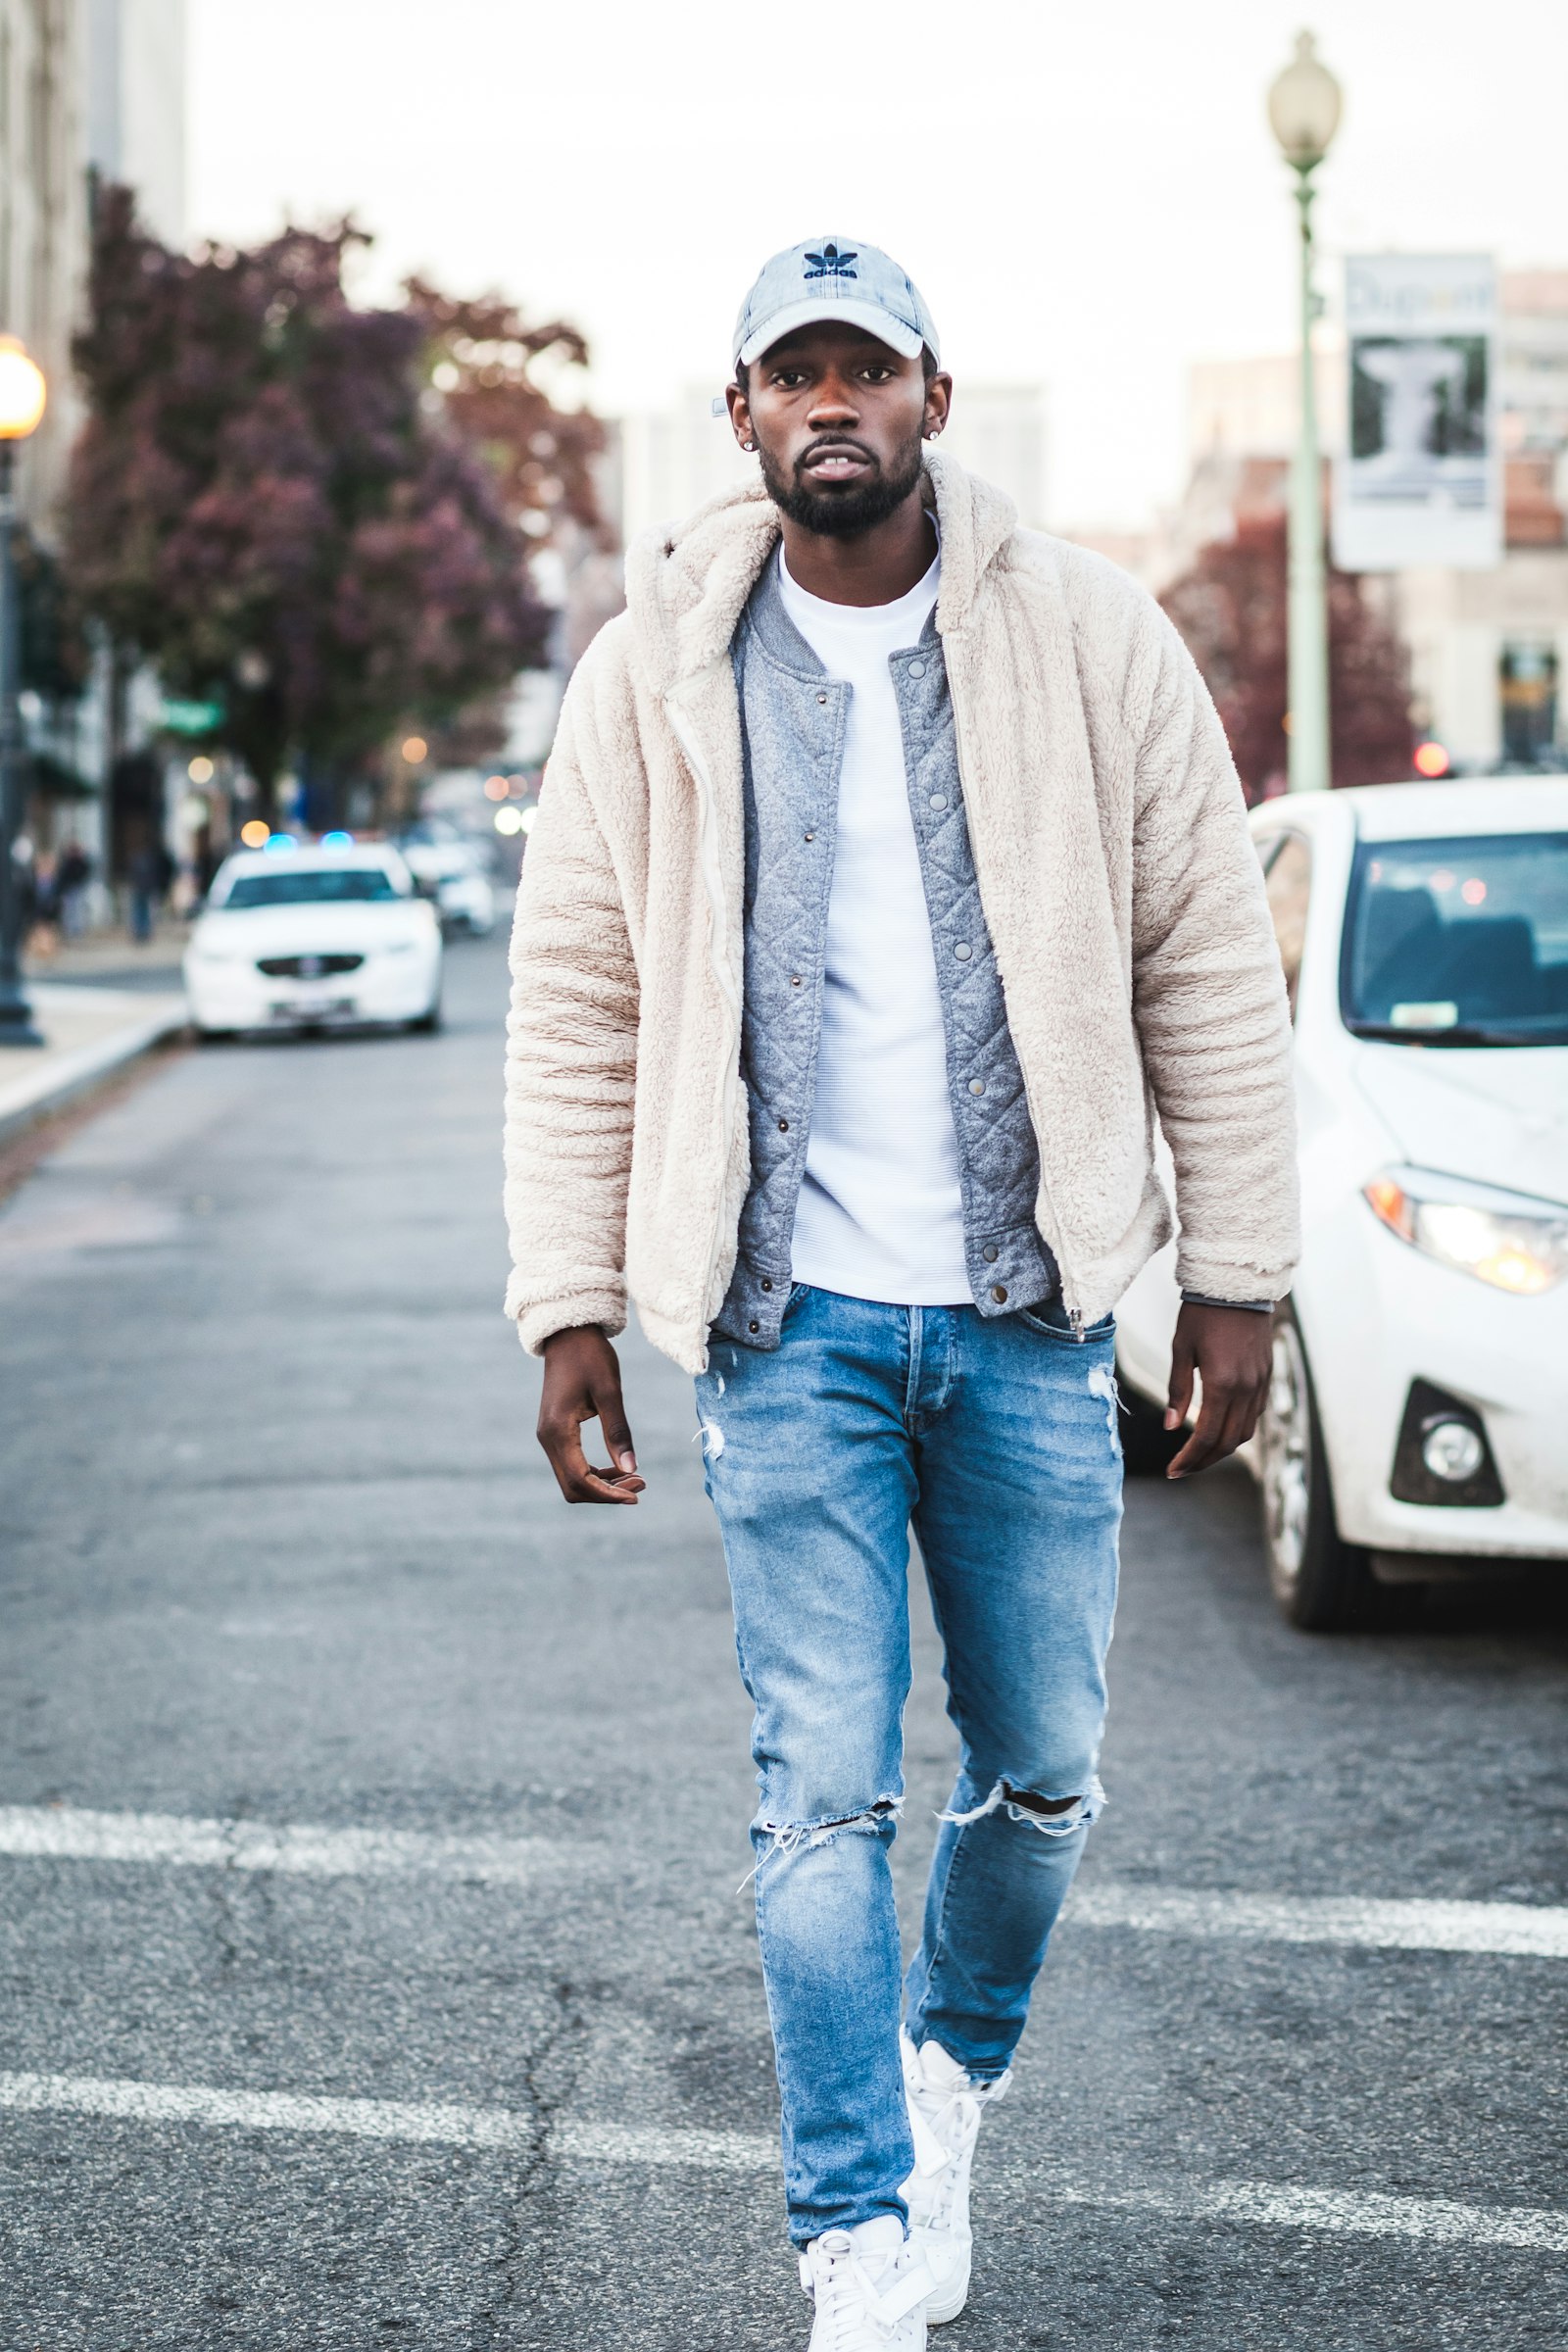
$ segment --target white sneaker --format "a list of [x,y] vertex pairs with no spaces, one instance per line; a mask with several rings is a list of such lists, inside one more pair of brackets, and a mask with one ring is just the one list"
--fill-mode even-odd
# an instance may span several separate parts
[[1011,2078],[1010,2069],[994,2082],[974,2085],[959,2064],[934,2040],[927,2039],[917,2050],[906,2032],[900,2034],[905,2082],[916,2166],[902,2189],[908,2211],[910,2240],[936,2281],[924,2314],[930,2326],[942,2325],[958,2317],[967,2299],[972,2257],[972,2233],[969,2212],[970,2174],[983,2107],[1004,2095]]
[[924,2352],[927,2340],[924,2307],[933,2280],[894,2215],[877,2217],[849,2230],[831,2230],[809,2243],[800,2256],[801,2284],[816,2306],[808,2352]]

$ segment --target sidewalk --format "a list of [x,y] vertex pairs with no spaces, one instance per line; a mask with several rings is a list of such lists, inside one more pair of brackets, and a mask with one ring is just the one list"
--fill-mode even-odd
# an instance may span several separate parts
[[0,1047],[0,1140],[5,1140],[185,1024],[185,999],[178,987],[177,964],[169,964],[165,972],[153,967],[164,984],[114,988],[28,977],[26,985],[35,1024],[47,1039],[44,1048]]
[[190,928],[185,923],[167,918],[148,942],[135,941],[124,929],[95,931],[72,942],[63,942],[53,956],[26,955],[24,966],[28,989],[52,982],[89,982],[116,988],[163,988],[171,992],[178,990],[180,960]]

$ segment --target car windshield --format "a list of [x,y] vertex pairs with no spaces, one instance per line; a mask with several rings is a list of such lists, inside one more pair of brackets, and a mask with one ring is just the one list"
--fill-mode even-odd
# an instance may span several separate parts
[[333,904],[394,900],[401,896],[389,872],[381,865],[358,865],[339,868],[306,867],[292,868],[281,866],[276,870],[237,875],[220,905],[221,911],[287,905]]
[[1362,844],[1357,854],[1348,907],[1342,979],[1342,1013],[1351,1032],[1415,1045],[1557,1045],[1568,1043],[1568,833],[1556,832]]

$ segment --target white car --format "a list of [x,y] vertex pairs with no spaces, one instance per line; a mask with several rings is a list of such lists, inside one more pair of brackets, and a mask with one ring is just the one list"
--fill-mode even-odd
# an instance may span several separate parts
[[399,839],[398,845],[421,890],[433,900],[444,924],[460,925],[475,938],[489,935],[496,918],[494,887],[480,853],[459,826],[440,814],[419,818]]
[[202,1035],[358,1023],[395,1023],[426,1030],[439,1026],[443,950],[439,920],[429,902],[418,896],[405,859],[387,846],[303,847],[274,846],[230,857],[219,870],[191,935],[182,965],[192,1022]]
[[[1568,1559],[1568,779],[1499,780],[1350,789],[1269,802],[1251,815],[1294,1011],[1304,1247],[1292,1299],[1275,1315],[1273,1383],[1263,1422],[1244,1456],[1260,1482],[1270,1579],[1283,1610],[1298,1626],[1327,1629],[1361,1618],[1375,1583],[1419,1583],[1489,1561]],[[1118,1310],[1118,1363],[1146,1446],[1165,1390],[1178,1299],[1170,1249],[1141,1274]]]

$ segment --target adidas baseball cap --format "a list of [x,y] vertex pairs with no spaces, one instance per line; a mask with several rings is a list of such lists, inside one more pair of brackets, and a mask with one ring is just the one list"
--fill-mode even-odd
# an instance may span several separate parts
[[805,242],[775,255],[766,263],[742,305],[733,337],[734,363],[747,365],[786,335],[808,325],[829,319],[858,326],[908,359],[928,345],[935,360],[940,357],[936,328],[921,295],[906,272],[881,249],[849,239],[828,237]]

